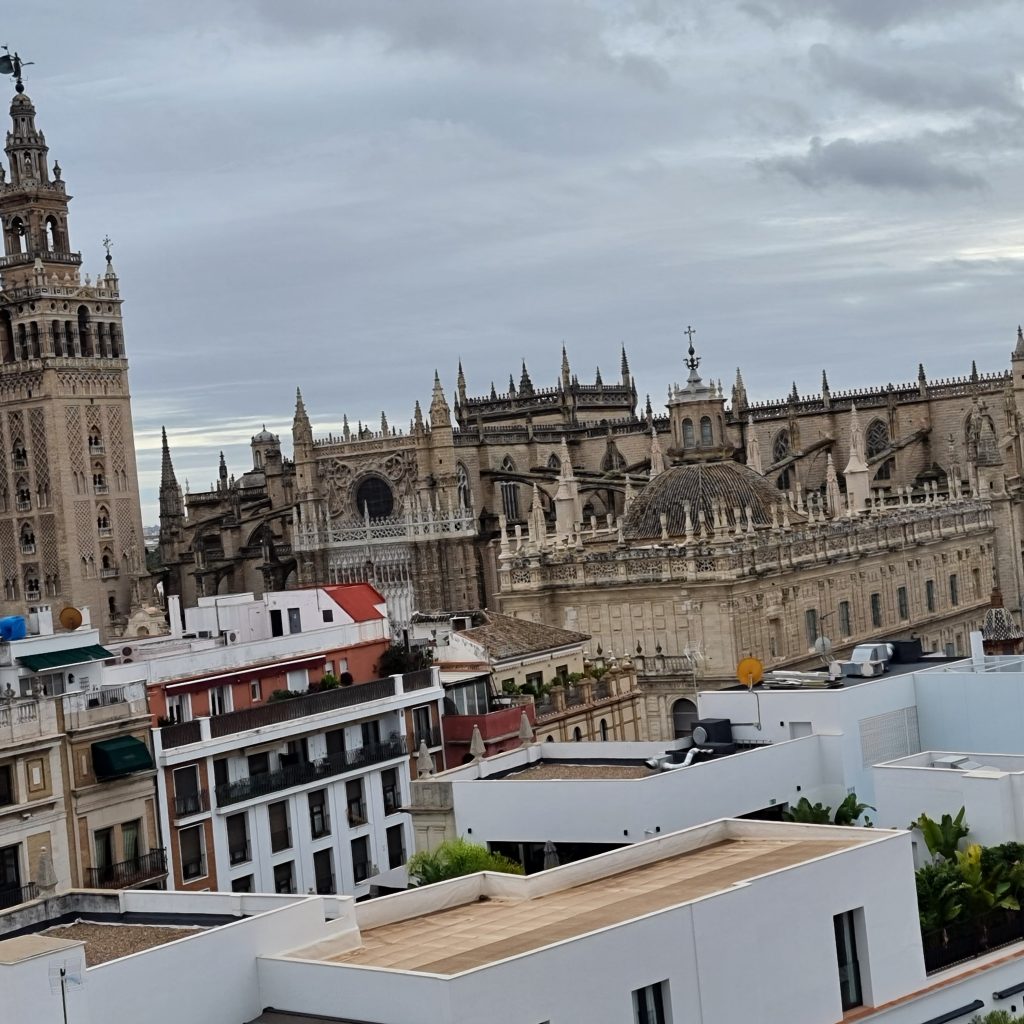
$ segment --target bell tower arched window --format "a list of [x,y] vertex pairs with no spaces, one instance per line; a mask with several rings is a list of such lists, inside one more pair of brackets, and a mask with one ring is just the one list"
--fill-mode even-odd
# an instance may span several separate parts
[[694,427],[692,420],[687,418],[682,421],[682,442],[684,448],[691,448],[696,446]]
[[88,439],[88,447],[90,454],[104,454],[105,448],[99,428],[94,426],[90,429]]
[[54,216],[48,216],[45,222],[45,231],[46,247],[49,252],[57,252],[62,250],[59,224]]
[[713,427],[710,417],[705,416],[700,419],[700,434],[702,447],[710,447],[714,444],[713,435]]
[[34,532],[30,524],[26,523],[22,525],[20,532],[20,545],[21,553],[25,555],[31,555],[35,553],[36,549],[36,540]]
[[90,356],[94,355],[91,319],[87,307],[83,305],[78,307],[77,315],[78,317],[78,329],[81,352],[82,356]]

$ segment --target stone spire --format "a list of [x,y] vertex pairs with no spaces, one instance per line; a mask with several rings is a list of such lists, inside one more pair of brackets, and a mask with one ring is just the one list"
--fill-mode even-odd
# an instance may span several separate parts
[[547,526],[538,486],[534,483],[532,489],[532,503],[530,513],[530,539],[534,547],[539,550],[545,545],[547,533]]
[[509,378],[509,383],[508,394],[512,397],[516,397],[516,390],[514,380],[512,375],[510,373]]
[[386,416],[386,412],[382,409],[381,416],[381,431],[382,435],[388,435],[390,432],[388,421]]
[[732,389],[731,399],[732,409],[735,412],[742,412],[748,405],[748,400],[746,391],[740,368],[737,366],[735,382]]
[[626,351],[624,343],[621,348],[621,381],[623,386],[627,388],[631,387],[631,375]]
[[571,456],[566,437],[562,435],[560,457],[561,463],[559,484],[554,498],[556,515],[556,535],[559,540],[568,540],[577,529],[581,516],[579,491],[571,460]]
[[1022,331],[1022,327],[1019,325],[1017,329],[1017,335],[1016,346],[1013,353],[1013,358],[1016,360],[1024,359],[1024,331]]
[[414,432],[418,434],[422,434],[424,429],[424,420],[421,407],[418,398],[415,403],[414,412]]
[[490,400],[497,400],[498,396],[496,390],[494,382],[492,380],[490,388]]
[[166,428],[162,428],[162,452],[161,479],[159,491],[159,502],[161,525],[163,526],[165,519],[180,518],[184,516],[184,507],[181,489],[176,479],[168,443]]
[[870,495],[870,482],[864,444],[864,438],[855,404],[851,405],[849,459],[844,474],[847,485],[847,503],[851,514],[863,509]]
[[839,519],[843,513],[842,499],[837,476],[831,452],[828,452],[826,466],[826,483],[825,494],[829,516],[833,519]]
[[596,369],[595,384],[598,388],[603,387],[603,382],[599,365]]
[[652,424],[651,429],[650,462],[650,469],[649,476],[651,481],[665,470],[665,462],[659,439],[657,433],[656,429]]
[[799,394],[796,383],[797,382],[793,381],[791,391],[789,395],[789,401],[794,402],[794,403],[799,401]]
[[571,373],[570,366],[565,345],[563,343],[562,348],[561,373],[561,384],[563,391],[568,391],[571,386]]
[[533,395],[534,391],[532,383],[524,358],[522,361],[522,370],[519,391],[520,395],[526,396]]
[[435,375],[430,413],[431,430],[441,427],[451,427],[451,419],[449,406],[445,398],[438,372],[435,369]]
[[305,408],[300,388],[296,387],[296,402],[292,428],[294,445],[299,445],[303,444],[312,445],[312,430],[310,421]]
[[763,476],[764,472],[760,448],[755,429],[753,417],[749,415],[748,420],[747,442],[746,447],[747,466]]
[[460,405],[464,405],[467,402],[466,381],[461,360],[461,358],[458,363],[457,390],[457,395]]
[[927,397],[927,379],[923,363],[919,363],[917,379],[918,386],[918,390],[920,397]]
[[218,490],[226,490],[228,478],[228,471],[223,450],[219,453],[219,477]]
[[653,409],[649,393],[646,397],[645,412],[645,419],[648,425],[653,424]]
[[831,394],[826,371],[823,368],[822,373],[822,396],[823,404],[826,409],[831,408]]

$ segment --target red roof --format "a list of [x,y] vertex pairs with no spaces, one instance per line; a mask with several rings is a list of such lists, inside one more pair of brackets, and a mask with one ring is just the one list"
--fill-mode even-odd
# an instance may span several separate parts
[[364,622],[384,619],[385,617],[375,606],[385,604],[385,599],[370,583],[353,583],[340,585],[326,586],[322,588],[331,598],[338,605],[356,622]]

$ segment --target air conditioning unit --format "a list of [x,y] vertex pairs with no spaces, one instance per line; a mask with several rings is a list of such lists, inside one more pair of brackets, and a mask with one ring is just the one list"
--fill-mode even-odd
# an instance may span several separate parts
[[130,646],[126,646],[122,648],[121,653],[122,657],[129,658],[133,653],[133,648]]
[[204,639],[208,639],[212,638],[212,632],[209,630],[201,630],[196,633],[197,638]]

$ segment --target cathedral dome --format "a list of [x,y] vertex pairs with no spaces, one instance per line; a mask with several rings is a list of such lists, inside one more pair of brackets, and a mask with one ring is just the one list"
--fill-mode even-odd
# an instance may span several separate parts
[[[686,513],[689,508],[694,534],[707,536],[707,521],[714,522],[716,507],[730,528],[736,527],[736,509],[740,510],[740,527],[745,529],[748,508],[755,527],[772,526],[772,508],[776,509],[776,521],[780,523],[788,506],[784,493],[752,468],[730,460],[679,465],[663,471],[642,490],[632,502],[623,522],[624,540],[654,540],[662,537],[661,514],[667,514],[667,531],[670,538],[680,538],[686,535]],[[788,509],[791,520],[804,519],[803,515]]]
[[261,431],[252,437],[251,443],[270,444],[279,443],[279,438],[268,430],[264,424]]

